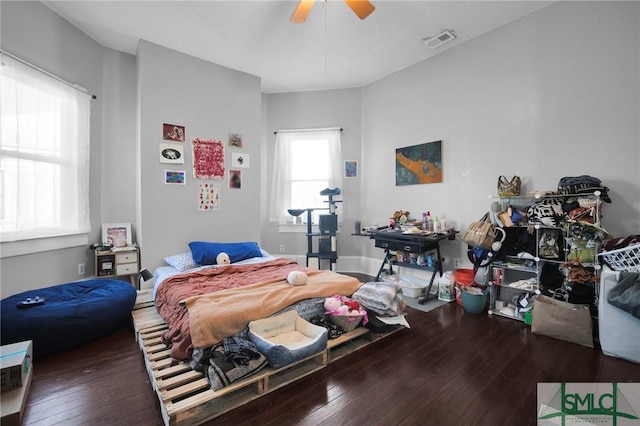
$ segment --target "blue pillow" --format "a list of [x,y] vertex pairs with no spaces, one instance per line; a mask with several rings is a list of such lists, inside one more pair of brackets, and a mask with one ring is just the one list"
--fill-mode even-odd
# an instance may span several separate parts
[[231,262],[232,263],[254,257],[262,257],[262,253],[257,243],[253,242],[222,243],[195,241],[189,243],[193,259],[198,265],[213,265],[217,263],[216,259],[219,253],[224,252],[228,254]]

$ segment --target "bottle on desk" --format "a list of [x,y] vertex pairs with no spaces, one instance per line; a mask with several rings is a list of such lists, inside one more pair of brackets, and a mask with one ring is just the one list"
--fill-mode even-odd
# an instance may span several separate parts
[[427,230],[429,231],[433,231],[434,229],[434,223],[429,210],[428,212],[427,210],[427,217],[426,215],[427,223]]

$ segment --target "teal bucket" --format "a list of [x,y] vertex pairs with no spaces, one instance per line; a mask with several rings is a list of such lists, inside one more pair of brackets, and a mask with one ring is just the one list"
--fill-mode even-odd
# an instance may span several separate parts
[[466,292],[463,289],[461,292],[462,304],[465,311],[469,313],[475,314],[479,314],[484,310],[486,302],[486,292],[479,294],[474,294]]

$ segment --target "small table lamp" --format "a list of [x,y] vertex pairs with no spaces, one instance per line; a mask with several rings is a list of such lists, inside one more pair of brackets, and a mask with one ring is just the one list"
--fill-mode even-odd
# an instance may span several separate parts
[[153,274],[145,268],[146,269],[142,269],[139,273],[138,282],[138,290],[140,290],[141,284],[140,286],[140,281],[141,279],[145,282],[153,278]]

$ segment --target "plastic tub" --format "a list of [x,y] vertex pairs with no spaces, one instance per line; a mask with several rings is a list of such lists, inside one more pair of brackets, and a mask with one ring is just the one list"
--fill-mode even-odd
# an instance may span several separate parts
[[403,295],[410,298],[418,298],[424,295],[426,289],[428,285],[426,281],[410,276],[398,274],[395,274],[382,278],[386,281],[396,282],[401,288]]
[[[462,269],[458,268],[460,269],[455,269],[454,274],[455,281],[456,287],[461,286],[469,286],[473,284],[475,277],[473,269]],[[457,287],[456,290],[456,303],[462,306],[461,292]]]
[[479,314],[484,310],[486,301],[486,293],[475,294],[464,291],[461,291],[462,306],[466,312],[474,314]]

